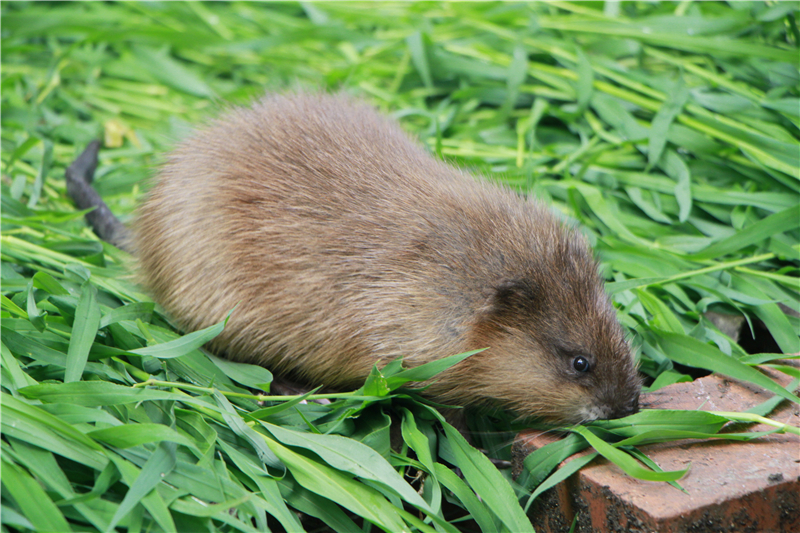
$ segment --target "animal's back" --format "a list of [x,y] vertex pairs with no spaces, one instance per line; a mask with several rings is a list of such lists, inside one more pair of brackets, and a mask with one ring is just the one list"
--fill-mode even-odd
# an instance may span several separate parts
[[444,287],[456,266],[438,257],[474,238],[468,219],[475,219],[469,195],[502,196],[430,157],[393,123],[343,96],[294,95],[270,97],[247,109],[236,109],[178,147],[168,160],[137,221],[137,250],[145,282],[164,306],[189,330],[204,327],[221,320],[227,311],[239,305],[219,343],[231,357],[258,362],[333,385],[355,384],[375,361],[374,356],[432,358],[457,353],[464,348],[463,335],[469,311],[452,304],[471,299],[462,286]]

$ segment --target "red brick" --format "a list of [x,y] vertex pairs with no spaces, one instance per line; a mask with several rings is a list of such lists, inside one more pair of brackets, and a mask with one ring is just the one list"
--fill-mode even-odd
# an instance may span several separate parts
[[[800,436],[789,434],[773,434],[748,442],[687,440],[639,447],[665,470],[678,470],[690,466],[690,471],[678,482],[688,491],[688,495],[665,483],[646,482],[630,478],[617,467],[600,458],[557,487],[542,495],[532,508],[531,516],[538,533],[568,531],[576,511],[579,515],[577,532],[677,532],[800,532]],[[643,396],[642,403],[644,407],[717,411],[743,411],[768,399],[773,393],[716,374],[688,383],[676,384]],[[557,438],[528,431],[518,435],[513,448],[515,468],[519,471],[523,460],[528,454]],[[769,417],[800,428],[800,405],[784,401]],[[770,376],[785,385],[789,382],[785,374],[771,372]],[[759,425],[740,429],[736,431],[763,431],[771,428]]]

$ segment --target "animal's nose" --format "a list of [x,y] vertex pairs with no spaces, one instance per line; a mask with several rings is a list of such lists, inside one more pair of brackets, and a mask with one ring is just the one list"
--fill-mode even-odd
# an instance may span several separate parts
[[637,413],[639,410],[639,395],[637,395],[627,402],[623,404],[618,405],[611,414],[610,418],[621,418]]

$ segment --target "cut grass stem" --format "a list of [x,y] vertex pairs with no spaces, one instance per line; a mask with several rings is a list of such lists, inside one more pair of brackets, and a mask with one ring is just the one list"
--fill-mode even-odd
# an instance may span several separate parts
[[781,432],[788,432],[796,435],[800,435],[800,428],[751,413],[723,412],[713,411],[713,414],[725,417],[734,422],[757,423],[767,425],[781,429]]
[[236,398],[249,399],[257,401],[288,401],[302,397],[308,400],[345,398],[355,398],[369,400],[381,399],[376,397],[361,396],[354,392],[344,393],[338,393],[316,394],[306,396],[300,395],[283,395],[275,396],[260,394],[254,394],[242,393],[192,385],[185,383],[158,380],[152,379],[132,385],[132,388],[141,388],[150,386],[170,388],[195,392],[212,395],[217,391],[227,397]]

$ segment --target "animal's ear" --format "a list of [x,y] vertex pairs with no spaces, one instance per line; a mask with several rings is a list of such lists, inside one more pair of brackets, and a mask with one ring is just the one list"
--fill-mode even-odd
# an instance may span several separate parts
[[506,279],[492,287],[487,308],[487,318],[502,321],[510,317],[518,317],[536,313],[541,304],[541,291],[538,285],[528,280],[520,279]]

